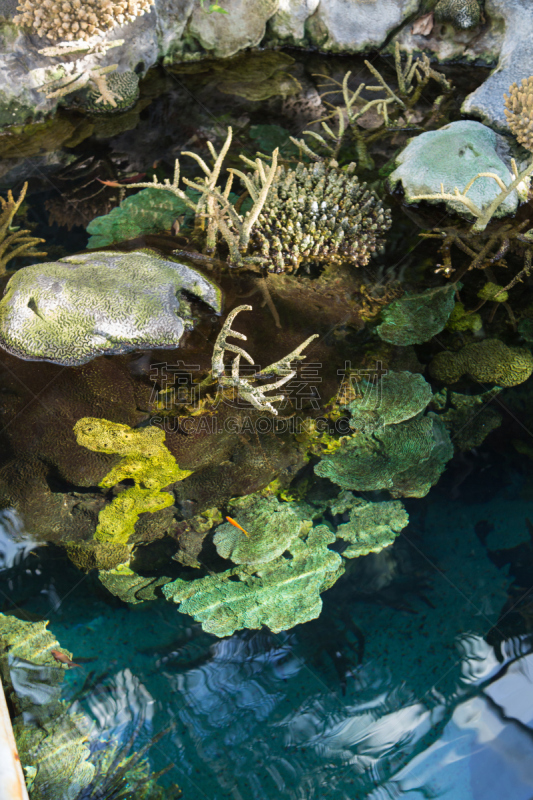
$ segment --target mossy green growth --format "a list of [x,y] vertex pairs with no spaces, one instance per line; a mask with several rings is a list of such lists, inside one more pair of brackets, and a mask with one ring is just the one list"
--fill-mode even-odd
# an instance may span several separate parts
[[219,554],[224,558],[232,560],[236,564],[263,564],[281,556],[298,537],[307,534],[312,526],[312,519],[301,513],[298,503],[282,503],[275,497],[265,497],[258,494],[254,494],[232,500],[229,509],[231,516],[245,529],[246,534],[230,523],[225,523],[217,528],[213,541]]
[[[103,247],[148,234],[153,234],[171,229],[177,218],[183,215],[191,221],[194,217],[194,212],[185,205],[184,201],[170,192],[155,188],[146,188],[127,198],[117,207],[112,210],[108,214],[94,218],[87,227],[87,232],[91,234],[87,247],[91,249]],[[199,193],[187,188],[186,194],[192,198],[197,198]]]
[[173,504],[173,495],[160,490],[191,475],[191,471],[181,469],[164,443],[165,432],[155,427],[134,430],[126,425],[111,422],[104,419],[86,417],[79,420],[73,428],[79,444],[97,452],[115,453],[124,457],[99,484],[102,488],[110,488],[127,479],[133,479],[135,486],[123,491],[107,506],[100,513],[95,539],[116,544],[126,544],[141,513],[158,511]]
[[412,373],[407,371],[399,372],[390,371],[381,377],[376,374],[375,378],[372,382],[366,381],[361,381],[358,396],[345,407],[350,413],[350,427],[369,433],[379,428],[404,421],[413,417],[425,409],[432,397],[432,391],[430,386],[420,374]]
[[220,637],[232,635],[236,630],[243,628],[257,629],[265,625],[276,633],[319,616],[322,606],[320,593],[331,587],[344,571],[342,560],[338,554],[328,549],[328,545],[335,541],[335,535],[327,526],[321,525],[311,529],[306,539],[297,538],[288,547],[291,557],[280,556],[265,564],[261,564],[259,570],[254,566],[238,566],[222,573],[191,581],[179,579],[163,587],[163,592],[167,599],[179,604],[179,611],[191,615],[202,624],[204,630]]
[[[376,553],[392,544],[403,528],[407,526],[409,519],[408,515],[401,501],[397,500],[391,501],[371,502],[345,491],[331,506],[332,513],[342,513],[349,509],[350,516],[348,522],[337,526],[336,537],[352,544],[342,552],[343,558],[354,558],[372,553]],[[342,512],[338,511],[342,506]]]
[[446,325],[446,330],[461,332],[470,331],[474,333],[480,331],[483,325],[481,316],[478,313],[472,314],[467,313],[463,303],[457,302],[454,307]]
[[382,310],[382,317],[383,321],[376,329],[379,336],[382,340],[392,344],[404,346],[424,343],[443,330],[453,310],[455,302],[455,284],[448,284],[435,289],[431,289],[417,295],[406,295],[394,301]]
[[478,298],[484,300],[488,300],[499,303],[508,301],[508,292],[503,290],[505,288],[501,286],[489,281],[482,288],[477,294]]

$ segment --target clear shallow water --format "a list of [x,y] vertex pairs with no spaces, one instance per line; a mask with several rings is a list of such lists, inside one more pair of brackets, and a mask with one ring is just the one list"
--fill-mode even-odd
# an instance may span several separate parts
[[[476,491],[487,494],[481,477],[465,482],[463,496],[452,500],[447,485],[433,490],[425,500],[412,501],[410,525],[396,543],[383,554],[358,559],[357,569],[325,594],[322,617],[283,634],[245,631],[223,640],[210,636],[164,601],[129,607],[97,590],[91,576],[80,577],[56,549],[23,547],[17,555],[4,544],[2,591],[22,610],[48,618],[52,632],[83,664],[67,673],[65,696],[95,721],[95,731],[126,743],[133,736],[136,749],[163,728],[169,731],[149,752],[154,769],[174,764],[162,782],[179,784],[185,798],[331,798],[485,800],[530,800],[533,792],[533,648],[526,614],[500,616],[513,580],[517,552],[522,565],[531,546],[525,518],[533,515],[533,503],[521,496],[526,488],[519,475],[490,498],[469,502]],[[493,553],[506,550],[511,564],[498,569]],[[451,472],[448,483],[456,493]]]

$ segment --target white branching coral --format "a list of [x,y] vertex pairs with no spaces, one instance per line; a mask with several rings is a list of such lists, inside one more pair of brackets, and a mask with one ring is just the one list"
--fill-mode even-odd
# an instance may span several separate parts
[[[237,389],[239,396],[259,411],[268,411],[274,415],[278,413],[272,404],[286,399],[283,394],[267,397],[266,392],[275,390],[286,384],[296,375],[296,371],[291,368],[291,362],[301,360],[307,357],[301,353],[319,334],[312,335],[288,355],[255,374],[252,379],[264,379],[273,376],[281,376],[279,380],[266,384],[254,384],[239,374],[241,357],[245,359],[250,365],[254,365],[254,359],[240,346],[226,342],[229,336],[245,341],[247,336],[231,329],[232,322],[241,310],[254,310],[248,305],[241,305],[232,310],[228,315],[214,345],[212,364],[212,373],[218,380],[220,389]],[[231,370],[231,376],[226,375],[226,370],[224,362],[224,355],[226,351],[235,354]]]
[[33,29],[41,36],[57,41],[87,40],[91,37],[101,35],[106,31],[130,21],[150,10],[155,0],[42,0],[23,0],[17,8],[18,14],[13,18],[16,24]]

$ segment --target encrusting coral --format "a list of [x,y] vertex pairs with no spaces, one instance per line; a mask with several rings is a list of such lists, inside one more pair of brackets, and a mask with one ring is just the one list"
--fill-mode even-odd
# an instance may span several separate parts
[[508,346],[498,339],[486,339],[481,342],[468,344],[458,352],[445,351],[437,354],[431,362],[429,367],[430,373],[433,378],[446,384],[452,384],[458,381],[462,376],[467,374],[480,383],[492,383],[504,387],[515,386],[527,380],[533,371],[533,356],[530,351],[524,348]]
[[133,480],[135,485],[118,494],[113,501],[100,512],[94,539],[115,544],[126,544],[141,513],[157,511],[172,505],[174,500],[173,494],[161,490],[191,474],[191,470],[181,470],[164,443],[165,435],[163,430],[153,427],[134,430],[128,426],[96,418],[83,418],[76,423],[74,431],[79,444],[97,452],[113,453],[123,456],[122,460],[111,470],[99,484],[103,488],[111,488],[124,480]]
[[20,256],[29,256],[36,257],[47,256],[46,252],[39,252],[35,250],[35,245],[43,243],[44,239],[32,237],[29,230],[21,230],[12,226],[13,220],[25,198],[28,186],[27,181],[23,186],[18,199],[14,199],[11,190],[8,191],[7,200],[0,196],[0,275],[6,271],[9,261]]
[[33,29],[40,36],[56,41],[87,40],[94,36],[98,36],[118,25],[122,25],[149,11],[154,4],[154,0],[61,0],[57,3],[52,0],[24,0],[17,8],[18,13],[14,18],[15,24]]
[[509,95],[504,94],[505,106],[504,111],[509,127],[519,143],[532,153],[533,151],[533,75],[528,78],[522,79],[520,87],[515,81],[509,88]]

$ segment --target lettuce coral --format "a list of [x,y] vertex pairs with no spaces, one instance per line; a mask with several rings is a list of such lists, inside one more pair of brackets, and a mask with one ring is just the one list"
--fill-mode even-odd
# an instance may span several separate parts
[[420,374],[414,374],[406,371],[400,372],[390,371],[381,377],[376,376],[374,382],[362,381],[357,396],[345,407],[350,413],[350,427],[359,430],[363,430],[368,433],[387,425],[396,424],[411,418],[425,409],[432,397],[432,391],[430,386]]
[[122,460],[106,475],[99,485],[104,488],[111,488],[122,481],[130,479],[136,484],[122,492],[100,512],[95,537],[98,541],[116,544],[126,544],[141,513],[158,511],[173,504],[173,494],[160,490],[192,474],[189,470],[180,469],[173,456],[164,444],[165,434],[162,430],[152,427],[135,430],[127,426],[101,419],[87,417],[79,420],[73,428],[79,445],[98,452],[113,453],[123,456]]
[[431,289],[416,295],[406,295],[394,301],[381,312],[383,321],[377,328],[377,333],[382,340],[392,344],[405,346],[424,343],[443,330],[454,308],[455,302],[455,284],[448,284],[436,289]]
[[[379,552],[388,546],[392,544],[403,528],[407,526],[409,519],[408,515],[400,500],[372,502],[356,497],[348,492],[343,492],[342,505],[343,510],[349,510],[349,521],[337,526],[336,537],[352,544],[342,552],[343,558],[353,558]],[[331,507],[332,513],[339,513],[340,506],[338,501]]]

